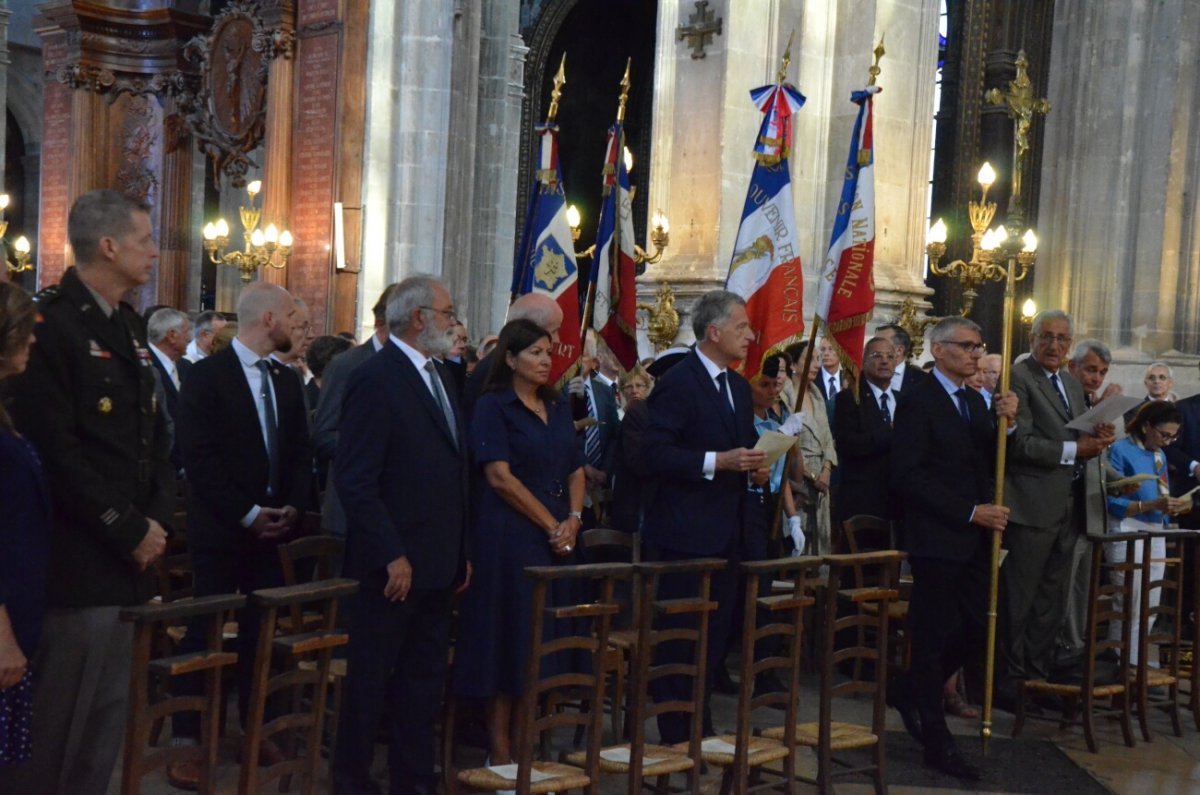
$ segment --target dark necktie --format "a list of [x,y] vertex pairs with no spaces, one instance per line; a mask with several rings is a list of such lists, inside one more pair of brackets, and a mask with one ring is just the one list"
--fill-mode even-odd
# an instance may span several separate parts
[[730,413],[734,413],[734,410],[730,395],[727,379],[727,371],[722,371],[716,378],[723,403],[729,409]]
[[971,420],[970,414],[967,403],[967,391],[965,387],[960,387],[955,393],[957,400],[960,417],[965,425],[969,425]]
[[892,424],[892,417],[888,405],[889,399],[889,395],[887,391],[883,391],[880,396],[880,409],[884,420],[890,427]]
[[1073,419],[1073,415],[1066,397],[1060,386],[1060,382],[1057,373],[1055,373],[1050,376],[1050,380],[1055,392],[1058,396],[1069,419]]
[[[594,424],[588,426],[585,431],[585,455],[587,463],[596,468],[601,468],[602,463],[600,430],[598,413],[594,402],[591,388],[585,388],[586,410],[589,417],[598,421]],[[595,387],[595,380],[590,386]]]
[[434,398],[446,421],[452,439],[457,447],[458,442],[454,416],[440,377],[432,360],[428,360],[424,366],[430,377],[431,387]]
[[827,399],[832,399],[837,394],[838,390],[837,377],[834,375],[828,377]]
[[270,372],[270,364],[266,359],[262,359],[255,363],[262,376],[260,396],[263,406],[266,428],[266,439],[269,468],[268,485],[268,494],[275,495],[279,490],[279,465],[278,426],[273,396],[273,390]]

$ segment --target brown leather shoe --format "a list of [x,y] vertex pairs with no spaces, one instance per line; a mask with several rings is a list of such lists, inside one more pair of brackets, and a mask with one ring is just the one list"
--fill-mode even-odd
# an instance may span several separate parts
[[167,777],[169,784],[175,788],[194,791],[198,790],[200,774],[200,763],[196,761],[183,761],[170,764],[167,769]]

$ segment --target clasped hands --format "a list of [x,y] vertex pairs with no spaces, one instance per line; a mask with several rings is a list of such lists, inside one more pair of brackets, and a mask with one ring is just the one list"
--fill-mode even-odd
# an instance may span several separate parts
[[262,507],[249,528],[252,534],[260,540],[269,540],[277,538],[287,533],[296,523],[299,517],[298,509],[290,505],[279,508]]
[[581,522],[576,516],[569,516],[558,524],[549,533],[549,542],[554,552],[561,557],[568,555],[573,551],[578,534],[581,527]]

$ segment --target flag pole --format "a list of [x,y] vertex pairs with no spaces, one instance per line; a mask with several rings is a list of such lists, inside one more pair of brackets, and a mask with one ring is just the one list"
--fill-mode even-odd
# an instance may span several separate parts
[[[586,332],[591,324],[594,311],[596,280],[590,272],[583,320],[580,334],[581,340],[585,339]],[[620,84],[621,89],[616,120],[617,124],[623,124],[630,85],[630,78],[631,58],[628,58],[625,71]],[[615,212],[613,241],[609,248],[616,251],[619,247],[619,212]],[[623,151],[619,150],[614,154],[618,159],[623,157]],[[614,180],[614,185],[608,189],[616,189],[619,193],[620,187]],[[614,264],[610,262],[610,275],[615,272]],[[616,146],[621,147],[623,143],[619,139]],[[597,264],[593,261],[593,267]]]

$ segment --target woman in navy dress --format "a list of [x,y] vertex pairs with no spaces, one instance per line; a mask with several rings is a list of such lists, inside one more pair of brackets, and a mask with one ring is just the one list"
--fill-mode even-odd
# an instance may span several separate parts
[[[34,654],[41,630],[49,553],[51,517],[48,491],[40,463],[32,447],[14,429],[4,406],[0,404],[0,509],[5,517],[0,522],[0,766],[28,761],[32,751],[31,734],[33,674],[29,662]],[[13,283],[0,282],[0,382],[24,371],[32,344],[36,313],[31,298]]]
[[584,496],[584,461],[569,407],[547,384],[551,366],[551,336],[535,323],[524,319],[511,321],[502,329],[484,392],[474,407],[470,444],[485,481],[472,540],[473,579],[464,601],[455,657],[456,691],[462,697],[487,699],[491,765],[513,762],[514,701],[523,690],[531,637],[532,582],[523,574],[524,567],[574,563]]

